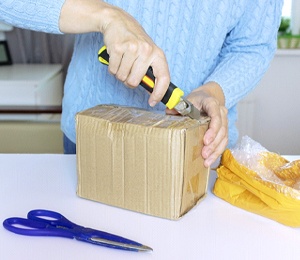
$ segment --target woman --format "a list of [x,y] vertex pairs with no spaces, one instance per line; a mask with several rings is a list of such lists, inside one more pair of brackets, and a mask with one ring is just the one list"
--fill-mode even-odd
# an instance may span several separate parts
[[[110,0],[106,1],[94,0],[4,0],[0,5],[0,19],[15,26],[23,28],[51,33],[77,33],[74,49],[65,84],[62,119],[61,125],[65,136],[65,153],[74,152],[76,139],[75,128],[75,114],[79,111],[103,103],[135,106],[155,110],[164,110],[165,106],[159,102],[167,89],[170,80],[184,91],[187,97],[199,110],[203,110],[211,117],[211,121],[203,139],[204,145],[202,153],[207,168],[221,155],[227,145],[231,147],[237,142],[238,134],[235,123],[237,117],[236,104],[254,88],[268,67],[276,48],[277,31],[279,26],[283,1],[247,0],[189,0],[185,1],[177,0],[173,1],[161,0],[148,1],[144,0]],[[156,78],[154,90],[150,97],[146,91],[137,87],[150,65]],[[110,57],[109,71],[97,61],[97,54],[99,48],[105,44]]]

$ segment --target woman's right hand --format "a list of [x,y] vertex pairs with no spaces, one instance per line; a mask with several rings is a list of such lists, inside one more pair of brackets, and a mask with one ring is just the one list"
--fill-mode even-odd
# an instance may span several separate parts
[[109,71],[127,86],[132,88],[137,87],[146,73],[147,69],[151,66],[156,79],[154,88],[148,102],[152,106],[158,103],[163,97],[170,83],[170,77],[169,70],[166,58],[162,50],[155,44],[142,27],[130,14],[119,8],[98,0],[66,0],[61,12],[60,23],[61,32],[71,33],[102,32],[104,37],[104,42],[107,48],[107,51],[110,56]]

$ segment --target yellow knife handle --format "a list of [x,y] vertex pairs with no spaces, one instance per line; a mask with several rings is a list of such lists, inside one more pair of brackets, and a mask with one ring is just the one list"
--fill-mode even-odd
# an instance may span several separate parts
[[[184,94],[184,93],[181,89],[176,86],[171,82],[170,82],[169,86],[161,102],[165,104],[169,109],[173,109],[179,102]],[[151,93],[153,92],[153,90],[155,83],[155,78],[151,67],[149,67],[145,75],[140,83],[141,86]],[[110,64],[109,63],[109,56],[106,49],[106,46],[104,46],[99,50],[98,54],[98,58],[100,62],[106,65]]]

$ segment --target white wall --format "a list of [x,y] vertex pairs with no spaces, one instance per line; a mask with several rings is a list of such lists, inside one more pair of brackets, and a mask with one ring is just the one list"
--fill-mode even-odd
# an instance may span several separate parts
[[276,55],[269,69],[257,88],[246,98],[238,105],[239,117],[237,124],[240,132],[240,136],[247,135],[261,144],[270,151],[285,155],[300,154],[300,50],[278,50]]
[[292,34],[297,35],[299,35],[300,33],[300,0],[294,0],[292,1],[291,16],[291,24]]

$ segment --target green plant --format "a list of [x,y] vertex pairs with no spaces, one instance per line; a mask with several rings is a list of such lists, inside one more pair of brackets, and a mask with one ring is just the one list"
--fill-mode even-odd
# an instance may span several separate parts
[[282,35],[286,34],[290,34],[290,18],[283,17],[282,16],[281,21],[278,32]]

